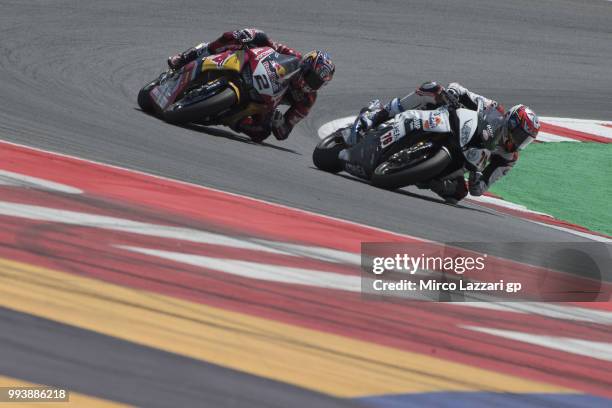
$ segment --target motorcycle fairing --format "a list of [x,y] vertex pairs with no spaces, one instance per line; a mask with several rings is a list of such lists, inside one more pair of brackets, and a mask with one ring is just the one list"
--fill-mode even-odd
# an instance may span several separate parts
[[355,145],[347,148],[344,153],[345,159],[345,170],[349,173],[361,178],[369,178],[373,172],[383,151],[381,144],[381,136],[385,136],[392,131],[390,127],[387,127],[368,134],[364,137]]
[[381,154],[388,148],[406,136],[413,135],[415,131],[438,133],[450,133],[451,129],[448,110],[444,107],[434,110],[412,110],[404,111],[382,125],[374,132],[359,140],[354,134],[352,138],[356,143],[351,147],[347,148],[344,154],[346,158],[346,171],[356,176],[369,178],[377,165]]
[[451,132],[451,129],[448,110],[445,108],[440,108],[435,110],[407,110],[395,116],[392,120],[394,123],[394,128],[396,128],[400,131],[396,133],[396,141],[413,131],[417,130],[421,130],[425,132],[446,133]]
[[300,59],[294,56],[281,54],[269,47],[247,48],[233,51],[229,50],[219,54],[202,57],[188,63],[176,71],[163,72],[149,92],[155,110],[162,113],[176,103],[178,99],[186,97],[185,104],[191,100],[196,103],[207,96],[208,87],[213,93],[222,82],[228,87],[232,88],[236,95],[237,103],[235,107],[224,112],[218,122],[231,126],[244,117],[265,113],[279,104],[288,88],[288,80],[300,70]]
[[197,59],[187,64],[179,70],[175,72],[169,72],[162,75],[159,85],[155,87],[151,90],[150,94],[154,101],[162,111],[175,102],[178,95],[183,92],[190,83],[195,79],[199,72],[222,71],[240,72],[245,63],[245,53],[243,49],[236,51],[227,51],[219,54],[208,56],[202,59]]
[[491,147],[495,145],[496,141],[494,134],[498,134],[498,128],[501,124],[502,115],[496,109],[489,111],[483,107],[482,101],[479,101],[477,111],[462,108],[455,110],[458,120],[459,138],[460,146],[467,163],[466,164],[468,169],[474,171],[482,171],[485,167],[491,156]]
[[299,71],[299,59],[294,56],[281,54],[270,48],[254,48],[248,50],[249,55],[250,67],[253,73],[253,86],[258,93],[263,96],[267,103],[274,104],[278,103],[288,88],[288,80]]
[[211,71],[216,71],[220,70],[229,71],[240,73],[245,62],[245,50],[239,50],[235,51],[226,51],[219,54],[208,56],[202,60],[201,69],[202,72]]
[[460,147],[463,148],[470,142],[475,134],[479,124],[479,116],[477,111],[461,108],[455,111],[458,119],[459,139],[460,143]]
[[161,110],[165,109],[174,102],[178,94],[182,92],[195,77],[197,73],[197,67],[198,65],[196,61],[192,61],[176,72],[170,72],[163,74],[158,85],[151,90],[150,95]]

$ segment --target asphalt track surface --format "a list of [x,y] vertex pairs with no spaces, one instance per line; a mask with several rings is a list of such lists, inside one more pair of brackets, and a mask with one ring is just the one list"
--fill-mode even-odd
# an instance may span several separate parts
[[[573,1],[347,1],[182,1],[178,3],[145,1],[0,1],[0,138],[19,143],[170,177],[429,239],[445,241],[569,241],[578,237],[470,204],[454,207],[442,204],[435,196],[420,190],[396,193],[376,189],[348,177],[325,174],[312,167],[311,152],[317,142],[317,128],[329,120],[352,114],[374,96],[384,100],[405,94],[425,80],[455,81],[510,106],[519,102],[531,105],[540,115],[608,119],[612,108],[612,3],[601,0]],[[335,80],[321,93],[312,114],[294,130],[289,140],[256,145],[226,129],[187,129],[170,126],[139,111],[136,102],[137,90],[163,70],[166,57],[201,41],[213,39],[223,31],[251,25],[267,31],[272,38],[303,51],[316,47],[330,50],[338,67]],[[43,382],[53,373],[55,382],[73,383],[82,392],[141,405],[164,401],[153,393],[148,400],[136,400],[130,390],[188,377],[197,371],[201,381],[189,382],[190,390],[175,406],[201,400],[202,394],[219,396],[216,406],[288,406],[281,397],[291,394],[291,406],[343,406],[347,403],[228,370],[193,361],[186,366],[180,357],[153,350],[133,352],[128,345],[110,344],[115,340],[101,337],[81,348],[66,341],[78,335],[66,327],[37,330],[24,322],[34,318],[1,309],[2,374]],[[105,353],[95,353],[98,342],[115,352],[115,372],[121,373],[121,387],[111,395],[105,386],[117,383],[117,377],[88,376],[109,366]],[[21,364],[24,360],[4,358],[23,351],[27,355],[54,351],[53,358],[37,360],[37,364]],[[254,390],[249,402],[240,400],[240,388]],[[56,362],[74,362],[71,369],[57,373]],[[141,377],[129,370],[139,364],[149,364]],[[27,345],[19,341],[26,336],[18,330],[34,330]]]

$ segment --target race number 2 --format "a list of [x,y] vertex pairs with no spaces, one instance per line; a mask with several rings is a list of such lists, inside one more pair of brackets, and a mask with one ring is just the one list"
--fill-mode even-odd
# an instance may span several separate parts
[[268,79],[266,76],[262,75],[254,75],[254,78],[256,82],[258,90],[266,89],[270,88],[270,84]]

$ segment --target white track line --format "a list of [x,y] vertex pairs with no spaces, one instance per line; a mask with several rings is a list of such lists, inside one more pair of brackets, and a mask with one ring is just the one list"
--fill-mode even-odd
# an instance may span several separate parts
[[360,264],[360,255],[329,249],[256,239],[236,238],[220,234],[187,228],[152,224],[119,218],[31,205],[0,201],[0,215],[31,219],[39,221],[54,222],[86,227],[90,227],[162,238],[173,239],[204,244],[227,246],[247,250],[301,257],[305,256],[316,259],[340,263]]
[[612,361],[612,343],[598,342],[572,338],[528,333],[514,331],[471,326],[460,326],[464,328],[492,335],[545,347],[602,360]]
[[612,122],[601,120],[573,119],[575,118],[547,117],[540,117],[540,120],[545,123],[566,128],[607,138],[612,139],[612,127],[603,126],[603,124],[612,125]]
[[[177,262],[253,279],[339,290],[355,293],[361,293],[361,276],[347,275],[309,269],[296,268],[237,260],[218,258],[178,252],[120,245],[115,246],[130,251],[157,257]],[[612,324],[612,312],[555,304],[536,302],[511,302],[507,303],[493,302],[455,302],[452,306],[465,306],[507,312],[539,315],[544,317],[575,321],[582,321],[607,325]]]
[[543,132],[539,132],[538,137],[537,135],[537,140],[541,142],[574,142],[579,143],[579,141],[578,140],[556,135],[549,133]]
[[4,170],[0,170],[0,185],[5,185],[37,189],[72,194],[81,194],[84,192],[77,188],[63,184],[25,175]]
[[545,213],[530,210],[526,207],[522,205],[513,203],[505,200],[490,196],[485,195],[479,196],[473,196],[469,195],[468,197],[471,201],[487,203],[499,206],[506,208],[528,213],[546,216],[553,217]]
[[528,314],[532,314],[555,319],[560,319],[589,322],[605,325],[612,325],[612,312],[604,310],[590,309],[566,305],[541,302],[457,302],[453,305],[479,308],[488,310]]
[[280,283],[285,283],[356,292],[361,292],[361,281],[359,276],[325,272],[315,270],[267,264],[262,263],[220,258],[154,249],[118,245],[117,247],[134,252],[218,271],[224,273],[248,278]]

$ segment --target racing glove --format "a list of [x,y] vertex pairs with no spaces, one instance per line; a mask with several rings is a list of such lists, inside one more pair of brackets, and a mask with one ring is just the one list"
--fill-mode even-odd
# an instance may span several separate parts
[[177,55],[170,56],[167,61],[169,67],[174,70],[181,68],[184,64],[185,62],[184,58],[182,54],[175,54]]
[[398,114],[405,111],[403,107],[399,98],[393,98],[390,102],[383,106],[377,99],[371,102],[369,109],[372,109],[375,103],[379,106],[378,108],[369,112],[367,117],[371,122],[370,128],[374,128]]
[[232,33],[235,40],[241,43],[246,44],[247,44],[254,40],[257,31],[253,29],[239,29],[241,30],[237,30]]
[[381,103],[379,99],[375,99],[370,102],[368,106],[362,110],[359,116],[359,120],[356,126],[356,130],[359,134],[359,132],[364,132],[371,129],[377,125],[374,120],[376,115],[384,108]]
[[370,117],[368,117],[367,113],[363,113],[365,114],[360,115],[359,119],[356,125],[356,132],[358,133],[365,132],[373,127],[373,122]]
[[175,70],[180,68],[186,64],[186,63],[190,62],[199,57],[206,56],[210,55],[209,44],[204,42],[193,47],[182,53],[174,55],[168,58],[168,65],[171,69]]
[[400,113],[404,112],[405,109],[403,107],[399,98],[393,98],[384,108],[389,114],[387,116],[392,117],[399,114]]

